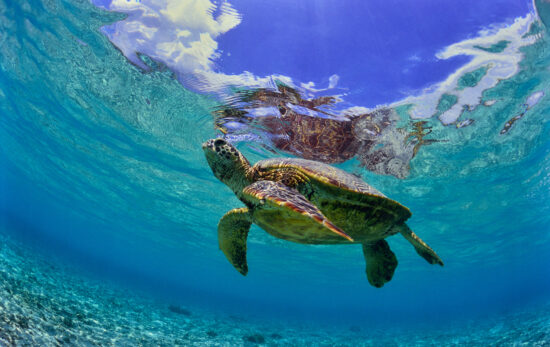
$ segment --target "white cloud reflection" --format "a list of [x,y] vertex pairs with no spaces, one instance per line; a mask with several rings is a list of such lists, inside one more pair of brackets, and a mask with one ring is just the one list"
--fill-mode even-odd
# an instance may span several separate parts
[[[201,92],[216,93],[223,96],[229,86],[245,86],[255,88],[276,88],[275,81],[277,80],[310,94],[335,88],[339,81],[339,76],[335,74],[329,77],[327,87],[317,87],[314,82],[294,83],[291,77],[281,75],[257,76],[247,70],[239,74],[227,74],[217,71],[215,62],[221,56],[217,40],[219,36],[241,24],[241,16],[227,0],[216,3],[209,0],[110,0],[91,0],[95,4],[110,10],[126,13],[128,18],[103,28],[104,32],[129,60],[146,70],[148,66],[137,57],[138,52],[164,64],[177,74],[180,81],[185,85]],[[480,32],[477,37],[448,46],[435,56],[439,59],[447,59],[460,55],[472,56],[471,61],[450,74],[445,80],[419,92],[411,93],[404,99],[388,104],[392,107],[408,104],[414,105],[409,111],[411,118],[428,118],[437,113],[437,107],[443,94],[456,95],[456,103],[439,116],[442,123],[449,124],[456,122],[464,110],[478,106],[483,91],[496,85],[500,80],[509,78],[517,73],[522,56],[520,48],[535,42],[534,36],[525,36],[536,16],[532,13],[517,19],[510,25]],[[462,76],[485,66],[487,70],[476,85],[459,88],[458,84]],[[507,42],[503,49],[494,51],[484,49],[500,42]],[[409,60],[417,63],[419,59],[417,55],[412,55]],[[356,106],[353,111],[367,108]],[[344,113],[351,112],[349,107]]]
[[[207,0],[144,0],[140,1],[114,0],[109,4],[102,6],[110,10],[126,13],[129,17],[102,29],[110,40],[135,64],[143,68],[147,68],[143,62],[136,56],[137,51],[167,65],[172,70],[184,73],[195,73],[199,71],[210,71],[219,55],[217,37],[237,26],[241,21],[240,16],[227,1],[218,6]],[[99,0],[94,1],[99,5]]]
[[[438,117],[443,124],[455,123],[465,109],[472,109],[480,104],[483,91],[493,87],[501,80],[508,79],[517,73],[519,69],[519,62],[524,58],[520,48],[534,43],[537,37],[524,35],[529,31],[531,23],[535,20],[535,14],[527,14],[526,16],[515,19],[514,23],[500,28],[480,32],[478,37],[456,43],[445,48],[435,56],[439,59],[448,59],[461,55],[466,55],[472,57],[471,61],[461,67],[450,75],[442,82],[431,86],[417,95],[408,97],[393,104],[390,106],[398,106],[408,104],[414,105],[409,113],[412,118],[428,118],[436,114],[438,105],[443,95],[454,95],[457,99],[456,103]],[[475,86],[459,88],[459,81],[464,75],[484,67],[488,69]],[[491,51],[490,47],[500,43],[506,43],[504,48]]]

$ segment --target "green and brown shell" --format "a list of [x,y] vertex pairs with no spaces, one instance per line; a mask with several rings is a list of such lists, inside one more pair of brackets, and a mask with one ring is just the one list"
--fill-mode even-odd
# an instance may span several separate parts
[[391,226],[403,223],[411,216],[410,210],[396,201],[392,200],[359,178],[344,171],[323,163],[297,158],[278,158],[259,161],[251,170],[256,173],[255,180],[270,180],[279,181],[296,189],[323,212],[323,214],[337,226],[348,233],[357,243],[382,239],[397,232]]

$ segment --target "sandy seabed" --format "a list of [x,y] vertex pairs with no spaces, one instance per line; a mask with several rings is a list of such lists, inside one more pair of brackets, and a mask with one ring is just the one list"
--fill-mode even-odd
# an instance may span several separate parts
[[421,328],[390,327],[386,329],[358,326],[343,328],[326,327],[310,323],[298,325],[278,320],[269,321],[211,311],[189,306],[176,305],[151,298],[144,294],[80,274],[60,261],[35,252],[20,242],[0,233],[0,345],[33,346],[58,346],[63,345],[86,346],[251,346],[255,345],[276,346],[428,346],[459,345],[550,346],[550,303],[483,319],[465,320],[444,328]]

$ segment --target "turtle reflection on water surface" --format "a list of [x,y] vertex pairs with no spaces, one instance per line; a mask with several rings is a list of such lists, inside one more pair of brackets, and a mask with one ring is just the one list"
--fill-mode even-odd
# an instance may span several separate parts
[[247,159],[232,145],[222,138],[208,140],[202,145],[207,161],[215,176],[229,187],[246,206],[229,211],[223,216],[218,225],[219,246],[229,261],[241,274],[246,275],[248,271],[246,258],[247,238],[252,222],[274,236],[285,240],[306,244],[362,244],[368,280],[374,287],[381,287],[392,279],[398,261],[384,238],[399,233],[413,245],[417,253],[431,264],[444,265],[439,256],[404,223],[412,214],[406,207],[388,198],[359,178],[344,171],[316,161],[291,158],[278,158],[263,160],[251,166]]
[[380,108],[369,112],[357,114],[349,112],[339,115],[330,113],[328,109],[319,108],[333,106],[338,100],[334,97],[325,96],[309,100],[302,98],[299,92],[287,86],[278,84],[278,90],[260,89],[238,91],[215,114],[217,128],[234,139],[249,139],[250,133],[257,129],[266,134],[274,147],[302,158],[329,163],[340,163],[356,157],[362,166],[371,171],[385,175],[391,175],[401,179],[407,178],[410,170],[410,162],[422,145],[426,145],[436,141],[423,138],[431,132],[425,121],[412,123],[413,131],[395,127],[401,117],[391,108]]

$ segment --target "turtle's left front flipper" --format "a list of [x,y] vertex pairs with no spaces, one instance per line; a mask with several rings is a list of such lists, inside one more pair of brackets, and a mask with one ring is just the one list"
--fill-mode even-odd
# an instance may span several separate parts
[[236,208],[226,213],[221,219],[218,225],[218,235],[219,247],[223,252],[229,261],[241,274],[246,276],[248,270],[246,257],[247,247],[247,236],[252,223],[250,214],[247,208]]
[[296,190],[279,182],[267,181],[258,181],[248,186],[243,189],[243,198],[249,203],[255,207],[253,212],[254,222],[267,231],[277,234],[281,230],[285,230],[285,234],[280,236],[285,239],[300,243],[310,243],[310,240],[324,240],[328,242],[340,242],[344,240],[353,242],[352,238],[328,219],[319,209]]

